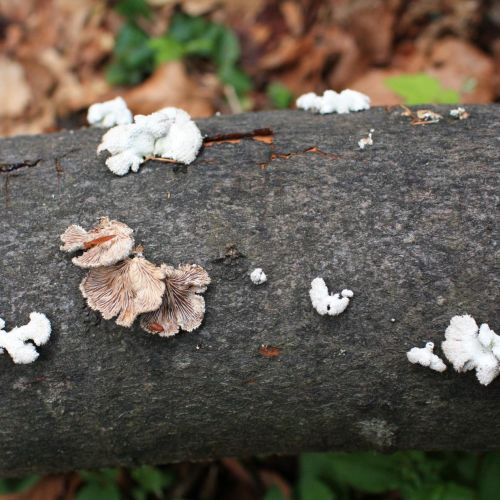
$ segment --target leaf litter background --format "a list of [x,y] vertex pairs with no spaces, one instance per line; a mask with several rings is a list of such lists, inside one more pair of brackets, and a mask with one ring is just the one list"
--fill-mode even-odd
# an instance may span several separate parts
[[[292,107],[294,98],[305,92],[349,87],[369,94],[374,105],[430,103],[486,103],[500,100],[500,2],[493,0],[301,0],[147,0],[0,0],[0,135],[32,134],[85,125],[85,111],[90,104],[122,94],[134,113],[149,113],[167,105],[183,107],[196,118],[237,111]],[[60,499],[97,500],[165,498],[300,500],[371,498],[418,500],[495,500],[500,498],[500,454],[430,453],[412,451],[386,455],[367,453],[304,454],[299,457],[228,459],[204,463],[74,472],[65,474],[0,480],[0,500],[43,500]]]
[[[120,0],[0,0],[0,135],[45,132],[84,124],[84,112],[91,103],[123,94],[134,113],[148,113],[168,104],[183,107],[195,117],[209,116],[218,111],[223,113],[288,106],[292,97],[311,90],[352,88],[368,93],[376,106],[411,102],[399,88],[402,82],[391,84],[386,80],[397,75],[426,73],[464,103],[486,103],[500,99],[500,2],[483,0],[282,0]],[[222,45],[208,47],[210,41],[200,35],[195,43],[161,44],[173,17],[180,14],[206,20],[205,30],[217,24],[227,27]],[[113,49],[120,44],[129,58],[124,67],[113,72]],[[113,85],[109,82],[124,82],[128,76],[131,86]],[[434,94],[430,92],[422,96],[430,100]]]

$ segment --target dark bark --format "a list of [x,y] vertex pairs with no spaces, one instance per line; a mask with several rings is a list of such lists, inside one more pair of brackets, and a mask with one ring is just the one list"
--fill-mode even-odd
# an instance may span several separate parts
[[[471,107],[470,119],[415,127],[397,110],[375,109],[357,114],[321,116],[291,111],[248,114],[199,121],[202,131],[212,137],[243,133],[240,143],[212,143],[190,167],[149,161],[138,173],[116,178],[94,154],[102,131],[88,130],[0,140],[1,267],[0,313],[9,328],[26,322],[32,309],[46,313],[53,323],[53,336],[33,365],[14,365],[7,354],[0,356],[0,475],[125,464],[160,463],[222,456],[370,448],[390,450],[403,448],[485,450],[500,448],[500,379],[483,388],[472,374],[440,373],[408,363],[404,352],[431,339],[438,347],[452,315],[468,313],[499,331],[498,215],[499,193],[499,106]],[[208,269],[213,282],[206,294],[207,314],[200,330],[167,339],[143,333],[137,325],[127,331],[86,308],[77,286],[84,275],[59,248],[59,236],[71,222],[89,226],[104,214],[133,226],[148,258],[157,263],[197,262]],[[356,294],[346,312],[337,317],[320,317],[311,307],[308,291],[312,278],[322,276],[333,289],[352,288]],[[255,267],[264,267],[268,283],[254,287],[247,274]],[[257,352],[262,343],[281,347],[281,355],[270,360]],[[254,130],[267,128],[273,132],[273,145],[251,138]],[[374,145],[361,152],[356,142],[374,127]]]

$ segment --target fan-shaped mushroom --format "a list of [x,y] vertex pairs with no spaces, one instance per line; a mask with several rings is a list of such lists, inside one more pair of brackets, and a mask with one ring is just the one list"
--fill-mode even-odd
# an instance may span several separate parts
[[87,231],[79,225],[72,225],[60,236],[64,244],[59,248],[66,252],[73,252],[79,250],[84,250],[84,253],[80,256],[72,258],[72,262],[76,265],[83,268],[90,268],[113,265],[129,256],[134,245],[133,230],[126,225],[116,220],[111,220],[107,217],[102,217],[96,226],[89,231]]
[[100,311],[104,319],[110,319],[117,315],[116,323],[121,326],[130,327],[139,314],[156,310],[160,307],[165,289],[166,266],[158,267],[144,258],[142,254],[142,247],[137,247],[134,258],[127,258],[121,262],[107,267],[91,268],[79,287],[83,296],[87,299],[87,303],[92,309]]
[[165,290],[162,303],[158,310],[144,315],[141,320],[141,326],[145,331],[163,336],[174,336],[180,329],[190,332],[199,327],[203,319],[205,310],[205,302],[203,297],[197,294],[204,292],[210,281],[208,274],[200,265],[181,265],[176,269],[170,266],[162,266],[166,273],[165,282]]

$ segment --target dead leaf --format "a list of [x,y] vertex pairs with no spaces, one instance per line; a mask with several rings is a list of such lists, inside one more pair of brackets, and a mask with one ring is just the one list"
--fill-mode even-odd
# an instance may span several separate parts
[[179,61],[172,61],[162,65],[144,82],[122,95],[132,111],[136,114],[148,114],[168,106],[180,107],[185,110],[193,117],[208,117],[214,114],[214,102],[220,91],[219,85],[216,79],[207,78],[197,81],[189,76],[183,63]]
[[259,348],[259,353],[263,356],[269,358],[273,358],[277,357],[282,353],[282,349],[279,347],[266,344],[262,344]]
[[0,116],[7,117],[16,117],[22,114],[27,107],[31,99],[31,91],[26,80],[24,70],[22,66],[17,62],[4,57],[0,57]]

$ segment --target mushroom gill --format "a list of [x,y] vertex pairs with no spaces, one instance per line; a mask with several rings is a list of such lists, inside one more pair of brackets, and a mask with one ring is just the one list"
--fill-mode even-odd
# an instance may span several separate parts
[[190,332],[199,327],[203,319],[205,310],[205,302],[203,297],[197,294],[204,292],[210,281],[209,275],[200,265],[180,265],[177,270],[171,266],[162,265],[166,273],[164,281],[165,287],[162,303],[158,310],[144,315],[141,319],[141,326],[145,331],[162,336],[172,336],[178,333],[180,329]]
[[142,256],[141,249],[137,249],[135,257],[126,259],[112,266],[91,268],[79,287],[89,306],[94,310],[100,311],[104,319],[110,319],[117,315],[116,323],[121,326],[130,327],[138,315],[144,313],[156,310],[160,307],[165,289],[164,279],[166,275],[165,266],[157,267]]

